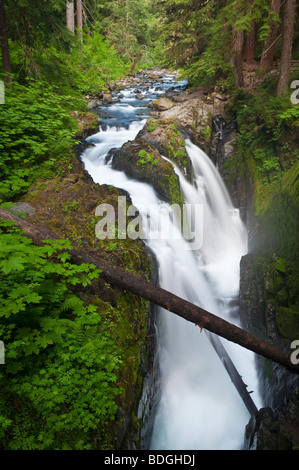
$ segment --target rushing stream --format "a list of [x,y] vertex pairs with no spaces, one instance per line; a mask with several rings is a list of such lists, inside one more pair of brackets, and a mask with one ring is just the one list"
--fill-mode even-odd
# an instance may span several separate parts
[[[193,166],[194,184],[190,184],[175,166],[175,170],[179,178],[187,208],[196,208],[197,212],[190,215],[192,219],[189,232],[195,237],[191,243],[181,234],[172,215],[172,207],[158,199],[152,187],[144,183],[131,180],[123,173],[112,169],[111,163],[106,163],[105,158],[111,148],[119,148],[126,142],[134,139],[150,116],[147,103],[175,85],[179,91],[185,83],[174,83],[172,76],[168,75],[159,83],[141,90],[145,95],[144,100],[137,99],[135,89],[122,90],[119,101],[107,106],[100,106],[98,111],[102,124],[98,133],[87,139],[95,145],[87,149],[81,157],[85,167],[97,184],[108,184],[126,190],[142,215],[147,233],[146,243],[157,259],[159,268],[159,282],[162,287],[238,325],[235,305],[239,290],[239,264],[241,256],[247,253],[246,230],[240,219],[238,210],[233,207],[228,193],[218,172],[207,155],[187,139],[186,148]],[[159,400],[157,405],[150,448],[158,450],[242,449],[245,427],[250,415],[204,331],[167,311],[161,310],[157,326],[157,364],[160,374]],[[247,386],[257,407],[261,407],[253,354],[237,345],[221,340]]]

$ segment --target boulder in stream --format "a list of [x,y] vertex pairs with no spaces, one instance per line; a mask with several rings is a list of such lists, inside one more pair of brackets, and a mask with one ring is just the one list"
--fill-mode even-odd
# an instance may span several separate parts
[[113,156],[112,166],[115,170],[124,171],[128,177],[151,184],[159,197],[163,200],[172,204],[177,203],[183,205],[183,197],[181,192],[178,178],[171,163],[162,158],[158,150],[147,142],[138,138],[133,141],[126,142],[119,151]]

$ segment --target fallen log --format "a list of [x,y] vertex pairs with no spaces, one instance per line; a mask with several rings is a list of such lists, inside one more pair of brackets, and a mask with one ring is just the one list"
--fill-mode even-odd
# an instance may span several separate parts
[[[299,372],[299,364],[293,364],[291,361],[291,354],[281,350],[272,344],[213,314],[151,283],[144,278],[138,276],[118,267],[115,267],[101,260],[95,253],[79,252],[75,250],[70,250],[72,260],[75,264],[88,263],[92,264],[102,271],[101,276],[106,281],[111,284],[122,289],[127,290],[171,312],[198,326],[254,352],[270,360],[283,365],[290,369]],[[14,221],[21,230],[37,245],[42,245],[44,240],[50,239],[54,240],[58,237],[47,229],[40,228],[0,208],[0,219]]]
[[241,376],[237,370],[229,355],[223,345],[218,336],[206,330],[205,330],[208,337],[210,341],[221,361],[231,379],[231,380],[243,401],[250,415],[255,414],[258,410],[251,396],[249,391],[247,390],[247,386],[244,382]]

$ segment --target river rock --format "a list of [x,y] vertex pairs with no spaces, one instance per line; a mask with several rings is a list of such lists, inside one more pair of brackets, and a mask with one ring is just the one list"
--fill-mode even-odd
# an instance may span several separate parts
[[98,101],[97,99],[93,99],[89,101],[87,105],[88,109],[92,109],[96,107],[97,107]]
[[113,98],[111,94],[104,94],[103,98],[102,99],[102,103],[106,105],[109,104],[111,104],[113,102]]
[[90,112],[81,112],[75,111],[71,113],[72,117],[76,120],[79,128],[79,130],[76,135],[77,140],[78,139],[84,139],[98,131],[98,116],[94,113]]
[[141,100],[145,98],[145,96],[140,92],[135,95],[136,99],[137,99]]
[[166,98],[160,98],[150,103],[149,107],[151,107],[158,110],[159,111],[165,111],[171,109],[173,106],[174,108],[174,103],[168,99]]

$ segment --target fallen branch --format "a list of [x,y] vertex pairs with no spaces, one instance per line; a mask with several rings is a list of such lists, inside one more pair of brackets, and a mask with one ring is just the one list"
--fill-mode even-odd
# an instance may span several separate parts
[[[144,278],[135,275],[118,267],[114,267],[102,260],[93,253],[79,252],[75,250],[70,251],[72,260],[75,264],[88,263],[92,264],[102,271],[101,275],[106,281],[115,286],[128,291],[141,297],[207,330],[220,336],[272,361],[276,362],[299,372],[299,364],[293,364],[290,358],[291,354],[281,350],[272,344],[257,337],[213,314],[149,282]],[[14,221],[21,230],[24,231],[26,236],[32,239],[35,244],[42,245],[44,240],[50,239],[57,240],[57,235],[53,234],[50,230],[40,228],[1,209],[0,210],[0,217],[1,219]]]

